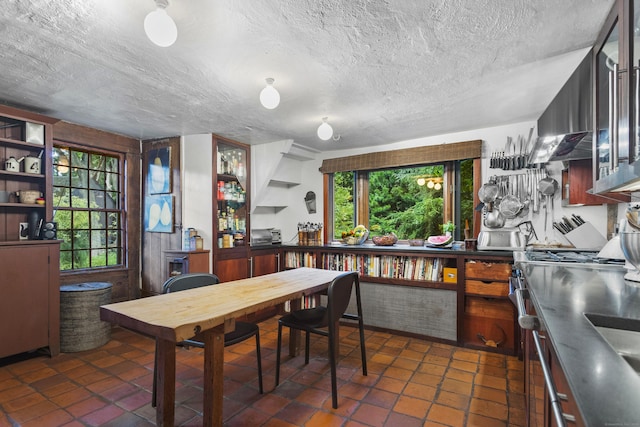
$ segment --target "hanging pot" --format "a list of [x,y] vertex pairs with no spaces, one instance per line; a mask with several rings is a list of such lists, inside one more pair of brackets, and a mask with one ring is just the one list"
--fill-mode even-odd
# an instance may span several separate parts
[[491,203],[495,201],[498,195],[499,191],[499,187],[494,181],[490,181],[490,182],[483,184],[478,192],[478,196],[481,202],[485,204]]
[[523,203],[519,199],[519,198],[513,195],[506,195],[500,203],[499,209],[506,219],[513,219],[519,214],[523,207]]

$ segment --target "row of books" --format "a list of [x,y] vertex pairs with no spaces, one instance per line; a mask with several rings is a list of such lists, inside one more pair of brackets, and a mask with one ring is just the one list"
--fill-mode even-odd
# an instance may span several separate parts
[[285,265],[286,268],[292,268],[307,267],[316,268],[316,254],[309,252],[286,252]]
[[324,269],[338,271],[358,271],[362,276],[385,278],[392,278],[419,281],[443,281],[443,270],[446,260],[441,258],[381,255],[355,254],[323,254],[318,265],[315,253],[305,252],[286,252],[286,268],[311,267],[315,268],[317,266]]
[[[300,301],[301,305],[300,309],[305,309],[314,308],[319,305],[319,301],[320,297],[319,295],[309,295],[307,296],[302,296]],[[284,304],[284,312],[291,312],[291,301],[286,301]]]

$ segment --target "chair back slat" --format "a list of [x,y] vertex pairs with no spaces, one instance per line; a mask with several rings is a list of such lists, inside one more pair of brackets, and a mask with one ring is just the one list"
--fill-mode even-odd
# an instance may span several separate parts
[[177,292],[179,291],[217,284],[220,283],[219,279],[215,274],[201,273],[190,273],[188,274],[183,274],[175,276],[167,280],[163,285],[163,293]]
[[353,284],[359,280],[357,272],[348,272],[337,277],[333,280],[328,289],[328,308],[327,312],[329,323],[333,323],[339,320],[345,312],[348,306],[351,297]]

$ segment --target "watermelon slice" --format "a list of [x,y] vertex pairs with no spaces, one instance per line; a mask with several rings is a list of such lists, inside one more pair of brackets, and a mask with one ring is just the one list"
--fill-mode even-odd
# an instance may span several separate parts
[[453,237],[451,236],[444,235],[440,235],[438,236],[429,236],[427,240],[428,244],[435,246],[444,246],[449,244],[453,242]]

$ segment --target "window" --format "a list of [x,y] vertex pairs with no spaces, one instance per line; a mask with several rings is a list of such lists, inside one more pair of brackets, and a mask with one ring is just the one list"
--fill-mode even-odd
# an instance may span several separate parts
[[90,151],[74,147],[55,146],[53,153],[53,188],[54,218],[57,223],[58,238],[62,240],[60,258],[60,270],[72,270],[120,266],[123,261],[123,224],[124,212],[122,204],[123,196],[123,157],[117,153]]
[[473,158],[418,166],[400,167],[369,171],[345,172],[334,172],[329,182],[332,187],[333,237],[340,240],[342,232],[354,227],[356,222],[366,225],[373,234],[385,234],[393,232],[401,239],[405,240],[443,234],[442,223],[451,220],[456,226],[456,239],[461,237],[466,224],[473,224],[474,206]]

